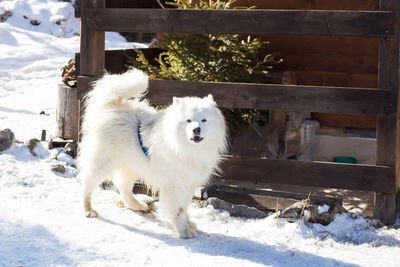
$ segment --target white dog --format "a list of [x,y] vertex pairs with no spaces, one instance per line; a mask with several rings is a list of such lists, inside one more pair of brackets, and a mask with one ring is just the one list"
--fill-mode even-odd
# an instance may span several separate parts
[[172,221],[179,236],[183,238],[195,237],[197,227],[188,218],[187,209],[196,188],[206,183],[209,178],[218,171],[218,165],[226,149],[226,130],[225,121],[212,96],[201,98],[195,97],[173,98],[173,104],[164,110],[158,111],[148,105],[148,101],[139,99],[145,95],[148,85],[148,77],[141,71],[134,69],[120,75],[106,75],[94,83],[94,89],[87,95],[82,127],[83,136],[80,146],[78,161],[80,172],[79,176],[83,184],[83,199],[85,215],[92,218],[99,214],[91,207],[91,194],[102,181],[112,178],[119,191],[126,206],[135,211],[143,211],[148,209],[147,205],[135,199],[131,191],[136,180],[141,180],[151,187],[159,190],[161,208]]

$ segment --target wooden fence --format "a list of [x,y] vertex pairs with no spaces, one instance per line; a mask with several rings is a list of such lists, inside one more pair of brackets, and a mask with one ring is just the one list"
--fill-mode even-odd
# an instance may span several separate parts
[[149,97],[154,104],[169,104],[174,96],[184,96],[189,95],[204,96],[209,93],[213,94],[219,106],[227,107],[301,111],[353,114],[371,114],[377,116],[377,165],[357,165],[322,162],[305,162],[274,159],[246,158],[231,158],[224,166],[224,178],[272,183],[316,186],[371,191],[375,192],[375,202],[374,217],[381,219],[385,223],[394,223],[396,216],[396,197],[399,191],[400,181],[398,171],[399,134],[398,103],[399,79],[399,28],[400,2],[393,0],[380,0],[380,11],[310,10],[202,10],[105,8],[105,0],[82,0],[80,68],[80,75],[78,79],[78,99],[89,89],[89,83],[102,75],[104,68],[104,31],[179,33],[204,33],[223,34],[227,33],[267,35],[292,35],[379,38],[378,89],[339,87],[281,85],[263,84],[217,83],[169,81],[151,80],[149,87]]

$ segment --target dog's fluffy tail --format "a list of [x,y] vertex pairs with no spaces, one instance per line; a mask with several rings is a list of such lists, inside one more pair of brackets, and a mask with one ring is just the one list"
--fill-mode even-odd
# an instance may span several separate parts
[[130,98],[141,97],[145,95],[147,91],[148,85],[148,76],[143,72],[137,69],[133,69],[121,74],[117,74],[113,75],[109,74],[105,74],[102,78],[93,83],[93,90],[88,93],[86,97],[86,105],[89,106],[117,105],[125,99]]

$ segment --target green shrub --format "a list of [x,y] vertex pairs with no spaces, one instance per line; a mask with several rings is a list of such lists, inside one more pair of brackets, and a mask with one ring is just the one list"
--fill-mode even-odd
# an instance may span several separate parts
[[[151,65],[140,50],[136,50],[137,54],[136,58],[128,57],[128,64],[135,67],[143,70],[153,79],[189,81],[228,82],[235,82],[252,83],[265,81],[265,74],[271,70],[273,65],[281,61],[275,59],[273,54],[261,55],[261,51],[265,51],[265,47],[268,43],[249,36],[245,38],[236,34],[225,34],[221,35],[207,34],[167,34],[160,37],[166,44],[164,48],[165,52],[160,53],[159,57],[156,59],[157,65]],[[256,110],[224,108],[222,110],[226,118],[230,130],[233,135],[245,128],[250,124],[255,122],[264,123],[267,121],[267,113]],[[236,0],[223,1],[213,0],[201,1],[194,3],[190,0],[172,0],[174,1],[165,3],[181,9],[231,9]],[[159,2],[164,9],[165,7]]]

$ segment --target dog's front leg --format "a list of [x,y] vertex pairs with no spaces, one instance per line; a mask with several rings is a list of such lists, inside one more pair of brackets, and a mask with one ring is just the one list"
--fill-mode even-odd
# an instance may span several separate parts
[[196,224],[192,222],[188,219],[187,211],[180,207],[175,217],[173,222],[178,234],[180,238],[192,238],[196,236],[197,228]]
[[193,194],[193,189],[180,185],[173,185],[171,184],[160,189],[160,205],[163,213],[171,219],[175,229],[177,233],[180,238],[192,238],[196,236],[197,228],[195,224],[189,220],[187,210],[192,198]]

